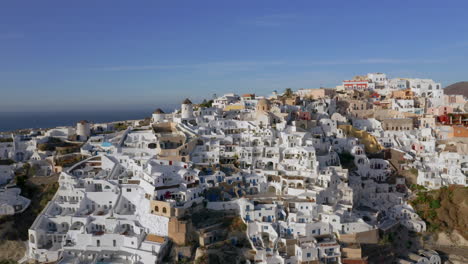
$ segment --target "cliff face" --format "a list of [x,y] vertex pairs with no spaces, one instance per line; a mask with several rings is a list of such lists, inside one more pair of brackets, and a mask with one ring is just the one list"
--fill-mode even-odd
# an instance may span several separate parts
[[450,229],[455,230],[466,239],[468,239],[468,188],[460,186],[451,186],[447,188],[443,188],[439,190],[439,198],[441,201],[441,206],[437,212],[437,217],[436,219],[440,221],[440,224],[446,226]]
[[466,97],[468,97],[468,81],[464,81],[462,82],[458,82],[450,85],[445,88],[444,89],[444,93],[448,95],[459,94],[461,94],[465,96]]
[[452,232],[457,231],[464,239],[468,239],[468,187],[454,185],[442,188],[437,190],[425,192],[418,192],[417,198],[410,202],[418,213],[428,224],[428,230],[432,232]]

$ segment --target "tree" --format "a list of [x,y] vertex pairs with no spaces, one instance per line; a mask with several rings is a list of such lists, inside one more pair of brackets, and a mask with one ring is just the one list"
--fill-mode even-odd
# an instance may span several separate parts
[[117,132],[118,131],[126,130],[128,127],[129,126],[125,123],[120,122],[116,124],[115,123],[114,128]]
[[206,101],[208,100],[204,99],[202,103],[201,102],[200,107],[202,107],[211,108],[213,103],[213,100]]
[[286,88],[284,94],[284,96],[288,98],[291,97],[292,97],[293,93],[292,89],[290,88]]

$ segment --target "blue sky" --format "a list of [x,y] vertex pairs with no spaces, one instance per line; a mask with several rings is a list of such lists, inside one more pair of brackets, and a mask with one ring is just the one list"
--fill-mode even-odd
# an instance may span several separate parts
[[432,78],[444,85],[468,79],[468,1],[258,1],[207,1],[143,1],[92,0],[66,1],[1,1],[0,9],[0,111],[44,111],[70,109],[133,109],[177,103],[187,96],[196,100],[227,92],[267,94],[274,90],[282,91],[285,87],[298,88],[334,87],[344,79],[369,72],[385,72],[392,77],[411,77]]

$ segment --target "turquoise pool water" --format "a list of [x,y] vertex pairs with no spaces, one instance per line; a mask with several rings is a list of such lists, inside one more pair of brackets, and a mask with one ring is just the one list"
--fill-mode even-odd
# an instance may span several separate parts
[[100,145],[103,147],[110,147],[113,145],[109,142],[104,142]]

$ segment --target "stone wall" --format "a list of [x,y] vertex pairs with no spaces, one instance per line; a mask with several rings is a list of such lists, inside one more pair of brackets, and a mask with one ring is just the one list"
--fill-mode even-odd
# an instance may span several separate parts
[[183,245],[187,244],[188,241],[191,240],[191,233],[193,232],[193,228],[191,222],[186,220],[180,220],[174,217],[173,217],[169,219],[168,232],[168,236],[175,244],[179,245]]
[[384,130],[399,131],[405,131],[412,130],[414,126],[414,123],[413,119],[409,118],[394,118],[390,119],[383,119],[382,122],[382,127]]

